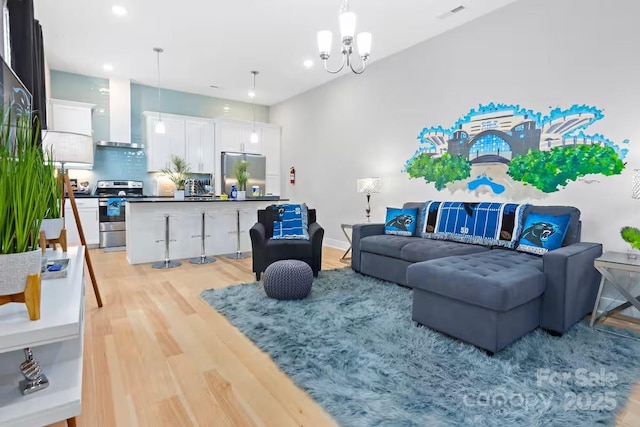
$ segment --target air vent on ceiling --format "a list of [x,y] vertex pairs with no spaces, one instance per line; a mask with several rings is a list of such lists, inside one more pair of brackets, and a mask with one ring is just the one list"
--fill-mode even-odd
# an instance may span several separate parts
[[445,12],[444,12],[437,16],[438,19],[445,19],[449,17],[454,14],[458,13],[464,10],[465,10],[465,6],[461,5],[458,6]]

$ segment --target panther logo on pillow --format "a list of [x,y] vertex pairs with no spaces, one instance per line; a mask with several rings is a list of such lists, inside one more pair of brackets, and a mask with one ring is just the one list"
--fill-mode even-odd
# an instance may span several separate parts
[[396,216],[386,223],[386,227],[392,227],[396,228],[400,230],[407,231],[413,222],[414,220],[410,215],[402,214]]
[[526,229],[524,231],[522,235],[522,239],[525,239],[530,242],[540,247],[544,247],[544,242],[548,240],[557,230],[557,226],[551,223],[545,222],[536,222]]

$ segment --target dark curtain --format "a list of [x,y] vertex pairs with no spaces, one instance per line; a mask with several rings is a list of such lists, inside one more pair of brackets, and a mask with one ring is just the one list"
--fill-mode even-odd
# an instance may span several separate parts
[[12,68],[32,95],[32,108],[34,115],[39,118],[41,128],[46,128],[46,101],[43,40],[41,27],[38,21],[34,19],[33,0],[7,0],[7,6],[9,13],[10,39],[11,46]]

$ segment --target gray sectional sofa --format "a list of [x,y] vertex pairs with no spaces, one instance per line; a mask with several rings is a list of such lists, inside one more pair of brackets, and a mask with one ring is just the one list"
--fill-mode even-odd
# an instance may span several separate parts
[[[540,327],[553,334],[562,334],[592,310],[600,277],[593,265],[593,260],[602,254],[602,244],[580,242],[581,226],[579,210],[573,207],[551,206],[531,206],[527,208],[556,213],[571,213],[571,222],[561,248],[548,252],[542,256],[506,249],[442,240],[384,234],[384,224],[358,224],[353,227],[352,248],[352,269],[358,272],[413,288],[413,321],[495,353],[529,332]],[[422,208],[425,203],[406,203],[403,208]],[[417,229],[421,229],[421,218],[419,214]]]

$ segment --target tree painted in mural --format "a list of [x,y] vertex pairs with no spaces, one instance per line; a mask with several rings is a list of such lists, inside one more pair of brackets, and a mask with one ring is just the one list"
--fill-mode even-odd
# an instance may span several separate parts
[[526,155],[516,156],[509,164],[508,175],[514,179],[531,185],[546,193],[555,192],[580,177],[590,174],[601,174],[607,176],[619,174],[624,168],[624,164],[613,148],[607,146],[593,145],[575,145],[577,146],[555,147],[548,151],[529,151]]
[[442,156],[438,157],[429,156],[428,154],[421,154],[411,159],[406,166],[406,170],[410,178],[422,178],[427,182],[434,182],[436,189],[441,190],[445,187],[447,183],[467,178],[470,176],[470,162],[461,156],[452,156],[445,152]]
[[[418,136],[420,147],[405,164],[404,171],[412,178],[422,178],[427,182],[434,183],[438,190],[444,189],[447,184],[469,178],[473,167],[475,177],[466,182],[467,190],[473,190],[484,186],[497,195],[511,187],[497,182],[519,181],[546,193],[558,191],[572,181],[589,174],[613,175],[621,173],[628,150],[621,147],[601,134],[587,134],[582,131],[604,117],[602,110],[592,106],[575,105],[567,109],[555,108],[546,115],[515,105],[490,103],[471,110],[448,129],[440,126],[423,129]],[[497,170],[504,170],[503,176],[488,176]],[[630,141],[624,139],[623,146],[628,145]]]

